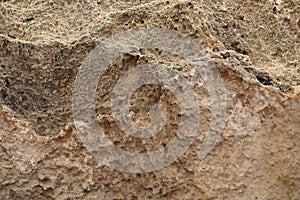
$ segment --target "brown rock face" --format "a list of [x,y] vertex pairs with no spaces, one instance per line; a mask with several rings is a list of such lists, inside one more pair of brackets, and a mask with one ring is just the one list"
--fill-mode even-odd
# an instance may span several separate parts
[[[111,0],[99,1],[44,1],[40,0],[26,1],[0,0],[0,199],[208,199],[278,199],[295,200],[300,199],[300,19],[300,4],[298,0],[255,1],[251,0],[235,1],[118,1]],[[168,145],[175,138],[180,138],[181,125],[192,123],[194,119],[200,123],[192,142],[183,154],[164,167],[145,173],[130,171],[134,156],[127,160],[129,164],[120,170],[105,164],[104,157],[111,158],[112,153],[100,154],[99,149],[108,148],[100,143],[97,137],[84,138],[74,117],[74,87],[81,71],[87,84],[91,77],[83,73],[96,75],[85,66],[96,66],[114,57],[103,72],[96,84],[94,103],[95,118],[109,141],[117,147],[136,156],[159,150],[172,157],[172,150]],[[128,117],[139,127],[145,127],[153,122],[161,123],[159,109],[164,109],[166,123],[156,134],[148,138],[135,137],[129,132],[124,131],[115,118],[112,100],[124,98],[113,90],[128,73],[145,65],[162,67],[151,72],[156,79],[162,71],[178,73],[173,77],[179,82],[187,81],[194,93],[199,115],[186,115],[181,106],[181,100],[187,101],[189,95],[183,96],[180,101],[176,93],[184,94],[189,88],[179,87],[175,93],[163,84],[143,84],[128,96]],[[134,35],[134,30],[151,30],[155,29],[180,34],[168,40],[160,40],[166,36],[162,34],[151,37],[151,32],[147,31],[142,35]],[[201,50],[201,54],[195,58],[193,45],[180,46],[189,37]],[[154,168],[156,161],[150,159],[151,163],[140,163],[142,169]],[[111,56],[120,48],[125,48],[130,41],[130,48],[115,57]],[[137,40],[131,40],[121,34],[131,32]],[[188,113],[196,110],[191,105],[186,105]],[[90,85],[81,85],[82,91],[89,90]],[[147,72],[137,75],[142,82]],[[104,49],[99,48],[106,41],[111,41]],[[116,50],[100,57],[107,50]],[[157,49],[146,45],[156,43]],[[90,117],[84,111],[78,115]],[[94,151],[87,144],[96,145]],[[209,70],[211,77],[202,73]],[[173,150],[182,148],[179,143]],[[172,49],[178,49],[180,53],[175,53]],[[205,63],[196,68],[198,62]],[[219,78],[224,85],[218,85]],[[183,132],[188,132],[189,125]]]

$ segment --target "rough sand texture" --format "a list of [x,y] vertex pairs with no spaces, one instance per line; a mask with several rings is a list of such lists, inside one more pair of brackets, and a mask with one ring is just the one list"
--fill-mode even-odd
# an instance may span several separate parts
[[[252,0],[222,1],[217,0],[207,1],[132,1],[54,1],[30,0],[26,1],[0,0],[0,184],[0,199],[259,199],[263,200],[270,199],[300,199],[300,68],[300,2],[296,0],[256,1]],[[153,104],[159,102],[166,108],[169,120],[165,128],[156,136],[146,140],[124,135],[112,118],[110,98],[112,90],[119,79],[128,70],[145,63],[163,63],[178,71],[195,85],[195,89],[200,105],[201,114],[200,118],[201,126],[193,143],[182,157],[171,165],[158,171],[144,174],[123,173],[102,165],[83,147],[71,119],[71,102],[72,88],[79,67],[90,51],[110,36],[136,27],[158,27],[171,29],[190,36],[202,46],[215,61],[223,79],[227,92],[227,116],[221,139],[213,150],[203,159],[199,159],[198,153],[209,125],[211,114],[210,96],[205,85],[197,84],[202,77],[191,75],[192,68],[186,60],[179,56],[162,52],[158,49],[144,49],[124,54],[113,63],[99,82],[96,101],[96,110],[98,119],[106,134],[116,145],[128,151],[141,152],[151,151],[164,145],[175,135],[178,128],[178,106],[173,94],[155,85],[145,86],[136,91],[131,100],[132,119],[138,124],[149,124],[148,110]]]

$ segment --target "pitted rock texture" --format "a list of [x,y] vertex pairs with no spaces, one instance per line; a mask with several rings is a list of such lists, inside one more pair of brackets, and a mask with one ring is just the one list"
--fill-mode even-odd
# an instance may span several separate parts
[[[44,1],[40,0],[28,1],[17,1],[9,0],[0,2],[0,187],[0,199],[263,199],[300,199],[300,60],[300,4],[298,0],[255,1],[251,0],[235,1],[116,1],[112,0],[98,1]],[[162,147],[175,135],[178,128],[178,103],[173,94],[157,85],[149,85],[139,88],[131,99],[130,111],[135,122],[142,125],[149,123],[148,110],[155,103],[161,103],[168,112],[168,124],[158,135],[146,140],[125,135],[115,123],[111,113],[111,104],[110,100],[112,89],[120,77],[130,69],[144,63],[162,63],[179,72],[193,84],[199,102],[201,126],[194,141],[185,154],[168,167],[150,173],[134,174],[121,172],[102,165],[85,148],[73,124],[71,114],[71,100],[73,84],[79,67],[90,51],[110,36],[136,27],[160,27],[178,31],[191,37],[203,47],[215,62],[222,76],[227,92],[227,115],[224,129],[216,146],[204,159],[199,159],[198,153],[209,126],[212,106],[209,93],[201,75],[195,74],[191,66],[184,58],[156,49],[141,49],[123,55],[112,63],[99,82],[96,98],[96,110],[98,119],[106,134],[117,146],[127,151],[146,152]]]

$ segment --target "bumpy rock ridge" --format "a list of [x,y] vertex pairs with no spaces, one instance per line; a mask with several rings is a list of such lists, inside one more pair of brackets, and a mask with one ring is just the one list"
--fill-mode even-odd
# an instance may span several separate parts
[[[0,120],[0,199],[193,199],[299,199],[300,176],[299,149],[300,100],[299,27],[300,19],[298,15],[300,6],[298,1],[277,1],[255,2],[250,0],[230,2],[217,1],[144,1],[136,2],[114,1],[73,1],[36,1],[3,1],[0,5],[0,58],[0,99],[1,103]],[[145,174],[134,174],[118,172],[102,165],[84,148],[72,123],[71,114],[71,100],[72,88],[78,68],[88,53],[102,41],[113,35],[135,27],[160,27],[175,30],[190,36],[205,48],[215,61],[224,81],[227,91],[227,118],[221,141],[208,156],[200,160],[197,154],[209,125],[211,105],[205,101],[210,96],[204,86],[195,89],[201,101],[201,128],[192,145],[184,155],[171,165],[161,170]],[[155,86],[141,88],[132,99],[132,109],[136,122],[142,124],[148,121],[145,114],[154,102],[162,102],[170,113],[170,122],[162,133],[146,143],[136,138],[125,138],[112,119],[110,109],[110,92],[116,81],[125,71],[143,63],[162,62],[179,71],[193,82],[199,80],[191,77],[191,66],[183,59],[175,55],[165,55],[158,50],[142,50],[124,55],[114,62],[99,83],[96,108],[100,124],[105,127],[106,133],[118,146],[130,151],[144,152],[161,146],[174,136],[177,129],[176,120],[176,103],[172,95]]]

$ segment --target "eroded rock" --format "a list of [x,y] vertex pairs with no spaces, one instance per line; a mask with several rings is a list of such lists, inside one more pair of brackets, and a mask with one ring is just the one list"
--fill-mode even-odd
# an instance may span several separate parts
[[[83,2],[79,1],[69,2],[60,1],[48,2],[37,1],[5,1],[0,4],[1,15],[0,36],[0,165],[0,199],[183,199],[299,199],[300,177],[300,139],[299,126],[300,122],[299,63],[299,1],[280,1],[254,2],[249,0],[232,2],[226,1],[151,1],[131,2],[119,1]],[[82,142],[72,120],[72,89],[79,67],[91,50],[112,35],[121,33],[131,28],[155,27],[171,29],[192,37],[207,53],[215,62],[225,86],[227,102],[225,125],[220,137],[213,149],[200,160],[199,153],[210,125],[212,110],[212,101],[204,78],[181,56],[155,49],[137,49],[122,55],[112,63],[99,82],[96,98],[96,109],[97,117],[107,136],[117,146],[127,151],[143,153],[163,147],[173,138],[178,130],[178,123],[180,111],[178,103],[173,93],[158,85],[148,85],[140,88],[135,92],[130,101],[131,118],[139,125],[150,123],[148,112],[153,104],[159,103],[166,109],[168,118],[166,126],[160,133],[149,139],[143,139],[126,135],[115,122],[111,112],[111,93],[118,80],[129,70],[146,63],[162,63],[177,71],[191,83],[197,96],[200,112],[200,127],[193,143],[184,154],[172,164],[164,168],[153,172],[140,174],[120,172],[103,165],[88,151]]]

